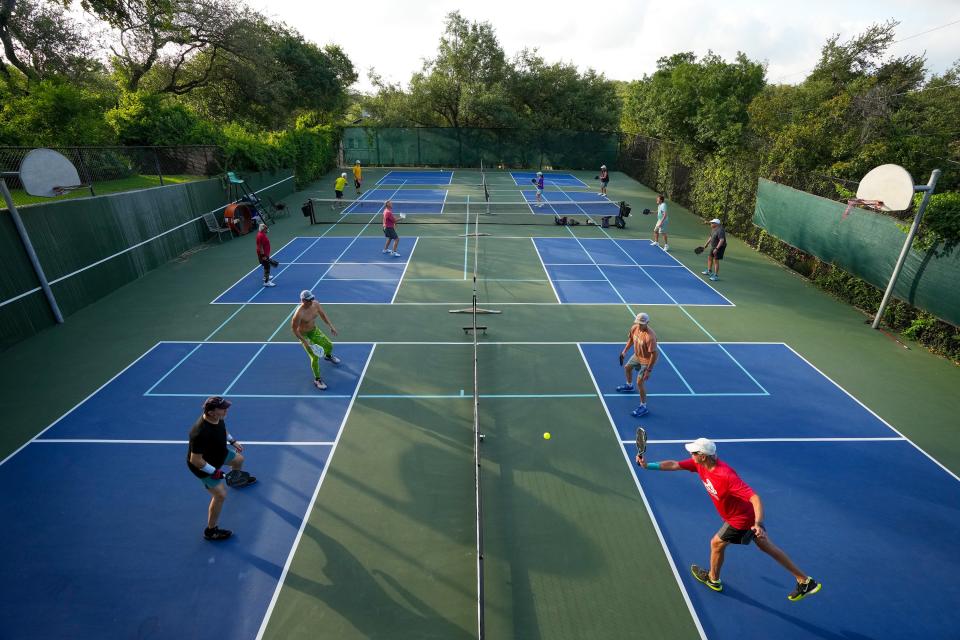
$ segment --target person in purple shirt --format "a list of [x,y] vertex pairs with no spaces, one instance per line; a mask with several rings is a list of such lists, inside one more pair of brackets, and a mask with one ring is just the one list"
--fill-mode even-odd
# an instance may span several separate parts
[[537,207],[542,207],[544,203],[543,201],[544,177],[542,172],[537,172],[537,176],[534,182],[536,186],[536,197]]

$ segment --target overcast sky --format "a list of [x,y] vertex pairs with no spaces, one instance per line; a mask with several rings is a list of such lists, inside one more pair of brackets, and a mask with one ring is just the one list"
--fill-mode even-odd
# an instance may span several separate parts
[[[355,65],[360,78],[355,88],[369,92],[368,71],[373,68],[386,79],[406,85],[412,73],[421,68],[423,59],[435,56],[446,13],[458,9],[467,20],[490,22],[509,58],[524,47],[537,48],[547,62],[570,61],[581,69],[594,68],[614,80],[632,80],[654,71],[657,58],[680,51],[693,51],[699,56],[711,50],[729,60],[741,50],[751,59],[768,63],[768,82],[800,82],[815,64],[824,41],[833,33],[840,33],[843,40],[861,32],[870,24],[892,18],[900,21],[896,38],[909,38],[891,48],[892,55],[927,52],[929,71],[942,74],[960,55],[960,0],[872,1],[818,0],[775,2],[736,0],[625,0],[526,2],[495,0],[464,2],[433,0],[364,0],[336,4],[298,0],[246,0],[250,6],[299,30],[307,39],[319,44],[340,44]],[[957,23],[922,35],[915,35],[951,23]]]

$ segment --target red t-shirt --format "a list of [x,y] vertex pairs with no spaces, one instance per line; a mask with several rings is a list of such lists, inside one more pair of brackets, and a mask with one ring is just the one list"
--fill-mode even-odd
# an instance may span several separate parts
[[755,515],[753,506],[749,499],[754,495],[754,491],[737,474],[730,466],[719,460],[713,469],[709,470],[704,466],[697,465],[691,458],[677,462],[680,468],[698,473],[708,493],[713,500],[716,508],[723,520],[738,529],[748,529],[755,524]]
[[384,210],[383,217],[383,228],[391,228],[395,227],[396,221],[392,211],[393,210],[388,208]]
[[258,257],[269,258],[271,249],[269,240],[266,233],[262,231],[258,231],[256,238],[256,249]]

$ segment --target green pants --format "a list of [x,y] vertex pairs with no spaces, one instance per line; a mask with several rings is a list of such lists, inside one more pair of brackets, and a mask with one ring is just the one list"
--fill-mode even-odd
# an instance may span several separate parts
[[[333,344],[330,340],[320,329],[315,327],[312,331],[302,334],[305,339],[310,343],[316,344],[322,347],[327,357],[332,354]],[[320,369],[320,358],[307,346],[303,346],[310,359],[311,367],[316,380],[321,378]]]

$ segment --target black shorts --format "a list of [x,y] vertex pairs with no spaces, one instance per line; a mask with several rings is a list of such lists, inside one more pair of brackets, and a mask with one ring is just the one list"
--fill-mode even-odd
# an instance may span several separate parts
[[397,239],[399,238],[395,228],[393,227],[384,227],[384,235],[389,239]]
[[358,189],[361,187],[361,181],[356,179],[354,180],[355,188]]
[[600,180],[602,185],[605,186],[609,183],[609,178],[601,178],[601,180]]
[[726,246],[727,245],[724,245],[716,249],[716,253],[714,256],[712,250],[711,252],[711,256],[718,260],[722,260]]
[[337,199],[342,199],[343,197],[343,191],[340,191],[338,190],[334,192]]
[[736,528],[725,522],[716,535],[723,541],[733,544],[749,545],[754,539],[755,535],[752,529],[741,530]]

